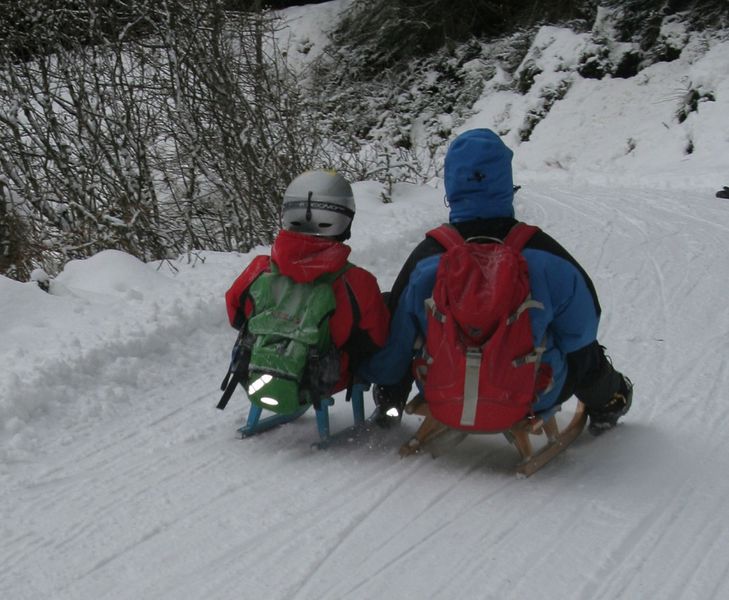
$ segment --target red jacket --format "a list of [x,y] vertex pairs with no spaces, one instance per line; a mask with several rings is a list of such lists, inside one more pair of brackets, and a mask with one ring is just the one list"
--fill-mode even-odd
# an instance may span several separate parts
[[[330,330],[333,342],[341,352],[340,379],[332,393],[345,388],[350,382],[354,367],[385,344],[389,326],[389,313],[382,299],[379,287],[375,278],[371,273],[357,266],[351,266],[332,285],[337,308],[330,319]],[[229,321],[237,330],[244,326],[251,313],[252,305],[246,294],[249,287],[260,274],[270,270],[270,260],[274,261],[280,272],[298,282],[309,282],[326,273],[336,272],[346,265],[351,249],[343,243],[320,237],[282,230],[275,239],[270,256],[257,256],[238,277],[225,295]]]

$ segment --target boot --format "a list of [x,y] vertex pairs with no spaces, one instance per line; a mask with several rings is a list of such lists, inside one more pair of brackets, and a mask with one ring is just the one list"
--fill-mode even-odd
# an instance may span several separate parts
[[588,429],[592,435],[599,435],[616,426],[618,419],[629,411],[632,403],[633,385],[629,378],[621,375],[621,382],[620,389],[614,393],[607,403],[602,406],[588,409],[588,414],[590,418],[590,423]]

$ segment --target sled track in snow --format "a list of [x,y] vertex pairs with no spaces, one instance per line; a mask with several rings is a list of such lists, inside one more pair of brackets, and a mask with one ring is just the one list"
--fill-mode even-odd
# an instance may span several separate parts
[[[224,413],[214,409],[233,336],[226,324],[202,306],[163,329],[149,328],[150,338],[101,340],[97,355],[63,356],[42,363],[43,373],[11,384],[12,403],[27,402],[26,429],[18,429],[19,446],[7,434],[0,449],[6,461],[0,472],[0,596],[20,600],[36,598],[114,600],[201,598],[332,599],[484,597],[515,600],[534,595],[535,581],[546,596],[580,600],[655,597],[668,598],[717,598],[729,596],[729,540],[716,519],[727,510],[727,434],[721,420],[729,378],[723,350],[729,349],[729,313],[721,309],[729,287],[716,270],[729,264],[725,206],[688,193],[528,184],[517,194],[519,215],[550,232],[585,265],[596,283],[604,309],[600,335],[613,359],[636,383],[634,407],[617,429],[597,439],[584,435],[561,456],[529,480],[517,480],[508,471],[517,454],[500,436],[473,436],[438,461],[423,455],[400,461],[396,449],[418,425],[413,416],[373,444],[313,451],[316,427],[311,414],[264,435],[241,441],[234,434],[248,410],[242,396],[235,396]],[[413,210],[385,223],[379,232],[355,231],[352,261],[375,271],[384,289],[390,286],[410,249],[442,215]],[[351,424],[351,408],[339,398],[332,410],[333,426]]]

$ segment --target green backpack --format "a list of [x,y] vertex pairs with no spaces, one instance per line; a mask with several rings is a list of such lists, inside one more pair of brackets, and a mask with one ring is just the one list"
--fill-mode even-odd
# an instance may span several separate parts
[[234,377],[225,395],[229,396],[238,380],[244,385],[251,403],[279,414],[290,414],[309,404],[317,406],[322,397],[328,394],[340,377],[339,353],[331,340],[329,320],[336,307],[332,284],[350,265],[334,273],[326,274],[309,283],[298,283],[281,273],[272,261],[271,271],[261,274],[251,285],[248,292],[253,304],[253,311],[236,345],[229,375],[233,372]]

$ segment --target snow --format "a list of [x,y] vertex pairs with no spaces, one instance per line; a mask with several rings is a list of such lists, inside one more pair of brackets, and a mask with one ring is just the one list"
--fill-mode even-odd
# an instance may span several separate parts
[[[729,437],[722,419],[729,382],[729,313],[724,306],[729,290],[729,204],[713,193],[728,184],[729,43],[710,39],[704,52],[693,46],[678,61],[656,65],[630,80],[575,80],[567,95],[535,129],[531,141],[519,145],[511,132],[505,138],[515,151],[518,216],[549,231],[583,263],[597,285],[604,311],[599,336],[615,362],[635,383],[634,407],[615,430],[597,439],[584,434],[567,451],[533,477],[521,481],[510,472],[517,453],[500,436],[472,436],[447,456],[398,459],[397,448],[418,425],[417,417],[406,417],[400,428],[377,435],[372,444],[315,450],[316,428],[312,414],[257,438],[240,441],[234,434],[248,412],[242,391],[235,395],[224,413],[214,409],[235,333],[227,324],[222,294],[260,248],[248,255],[203,252],[171,263],[147,264],[113,250],[67,265],[45,294],[36,284],[0,279],[0,599],[215,599],[528,598],[729,598],[729,539],[721,522],[729,506]],[[355,183],[357,209],[352,238],[352,261],[375,272],[383,289],[389,289],[402,263],[425,230],[448,218],[440,181],[425,186],[396,185],[390,205],[380,202],[380,183]],[[483,97],[467,127],[515,123],[517,96]],[[688,80],[714,94],[681,124],[674,119],[676,91]],[[332,409],[333,429],[350,424],[350,408],[340,396]],[[547,32],[561,52],[574,45],[574,33]],[[555,81],[559,72],[545,70],[535,87]],[[687,135],[695,141],[694,154],[681,151]],[[319,39],[313,24],[296,35]],[[633,138],[635,150],[625,153],[626,139]]]
[[353,4],[354,0],[334,0],[317,5],[294,6],[280,12],[281,21],[276,24],[278,30],[277,37],[278,49],[285,53],[288,64],[296,70],[305,69],[307,65],[324,51],[329,41],[327,34],[335,28],[343,13]]
[[[723,186],[729,176],[727,152],[729,135],[729,40],[697,36],[689,43],[677,61],[653,64],[631,79],[584,79],[565,69],[574,64],[572,58],[586,42],[586,34],[581,35],[551,27],[543,27],[524,63],[531,61],[541,70],[529,92],[522,96],[503,90],[501,74],[494,78],[475,107],[476,113],[462,128],[487,127],[497,130],[511,147],[520,146],[515,159],[515,172],[525,180],[567,178],[609,185],[616,181],[633,185],[666,187],[678,184],[691,188],[700,188],[708,194]],[[525,113],[543,104],[544,91],[556,88],[563,80],[571,84],[563,100],[555,103],[547,117],[537,124],[528,143],[520,144],[520,132]],[[676,115],[686,104],[693,89],[703,97],[682,123]]]

